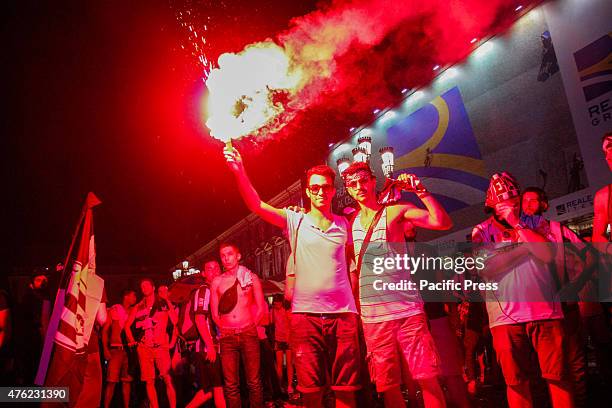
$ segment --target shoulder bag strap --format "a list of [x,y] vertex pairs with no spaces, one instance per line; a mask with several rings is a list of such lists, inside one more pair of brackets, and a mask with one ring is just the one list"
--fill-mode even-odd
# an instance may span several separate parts
[[369,244],[374,231],[375,227],[378,223],[383,212],[385,211],[386,207],[382,207],[382,208],[378,210],[373,219],[364,238],[358,257],[357,264],[357,275],[359,278],[361,269],[363,258]]
[[292,247],[293,253],[294,273],[295,275],[296,261],[297,247],[299,230],[302,222],[305,216],[304,214],[303,214],[299,221],[295,232],[294,242],[293,249]]

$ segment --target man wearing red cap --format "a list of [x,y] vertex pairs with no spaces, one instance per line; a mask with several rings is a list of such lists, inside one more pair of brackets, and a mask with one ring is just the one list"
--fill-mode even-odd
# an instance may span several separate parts
[[[573,407],[573,401],[570,384],[563,380],[565,363],[562,345],[564,332],[562,324],[563,314],[560,302],[552,300],[556,291],[548,264],[554,259],[554,251],[537,225],[530,229],[520,221],[520,189],[518,183],[508,172],[492,175],[486,198],[485,210],[492,213],[491,217],[476,226],[472,232],[472,241],[487,258],[486,268],[482,272],[484,278],[498,282],[498,290],[486,294],[488,312],[494,348],[506,382],[508,403],[511,408],[533,406],[529,385],[530,354],[532,350],[537,354],[542,376],[547,382],[553,407]],[[531,243],[521,245],[516,243]]]

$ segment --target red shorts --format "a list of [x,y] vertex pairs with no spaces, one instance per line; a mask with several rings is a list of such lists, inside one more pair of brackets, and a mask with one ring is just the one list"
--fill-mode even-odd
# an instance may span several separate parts
[[128,366],[128,356],[126,350],[122,348],[114,348],[110,350],[111,355],[110,359],[108,363],[107,376],[107,381],[116,383],[120,381],[123,382],[129,382],[133,380],[129,373]]
[[331,380],[331,389],[338,391],[355,391],[360,389],[360,353],[358,333],[357,315],[352,313],[342,313],[326,315],[295,313],[291,319],[291,348],[294,353],[294,359],[298,381],[298,391],[305,393],[311,393],[321,391],[327,384],[327,378]]
[[491,328],[493,339],[493,345],[507,385],[517,385],[529,378],[531,363],[531,354],[532,350],[536,352],[543,379],[555,380],[559,381],[564,377],[565,356],[563,350],[563,336],[564,332],[561,320],[542,320],[532,322],[503,325]]
[[377,392],[384,392],[391,388],[398,386],[402,383],[402,367],[407,368],[411,377],[417,380],[433,378],[440,374],[440,363],[433,339],[428,329],[425,314],[419,314],[408,317],[385,322],[363,324],[365,340],[368,352],[367,358],[372,381],[376,384]]
[[155,379],[155,371],[156,367],[159,372],[160,377],[164,377],[169,375],[171,364],[171,360],[168,347],[150,347],[140,344],[137,348],[141,373],[141,381],[150,381]]

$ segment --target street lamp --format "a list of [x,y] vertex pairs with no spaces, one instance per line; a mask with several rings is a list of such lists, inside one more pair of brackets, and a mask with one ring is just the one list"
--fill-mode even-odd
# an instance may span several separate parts
[[394,149],[390,146],[380,148],[379,152],[381,156],[382,170],[386,178],[391,178],[394,168]]
[[372,138],[369,136],[360,136],[358,139],[358,147],[364,149],[366,152],[367,156],[366,161],[369,162],[371,154]]
[[369,155],[365,147],[357,147],[353,149],[352,150],[353,156],[353,160],[356,162],[362,162],[367,163],[369,158]]
[[341,157],[343,158],[338,159],[336,163],[340,174],[342,177],[342,173],[350,166],[351,162],[350,158],[346,157]]

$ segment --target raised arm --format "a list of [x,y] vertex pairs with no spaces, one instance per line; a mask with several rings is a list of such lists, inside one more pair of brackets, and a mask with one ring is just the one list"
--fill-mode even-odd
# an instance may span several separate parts
[[224,149],[224,155],[230,169],[235,177],[239,191],[247,207],[253,212],[259,216],[265,221],[281,228],[285,229],[287,225],[286,216],[284,210],[276,208],[264,202],[260,199],[259,195],[253,186],[244,168],[240,153],[234,148],[230,148],[226,146]]
[[536,258],[545,263],[549,263],[553,261],[555,256],[555,248],[546,237],[539,232],[526,227],[521,224],[519,216],[519,208],[513,205],[501,204],[496,211],[499,211],[499,217],[502,219],[515,230],[519,238],[518,242],[524,243],[521,246],[526,246],[530,253]]
[[426,208],[422,209],[412,205],[402,205],[401,208],[403,212],[404,219],[411,222],[416,226],[433,230],[448,230],[453,226],[453,222],[444,208],[423,186],[419,179],[415,175],[401,174],[398,178],[398,180],[407,182],[411,179],[413,184],[417,186],[415,193],[420,200],[424,204]]

